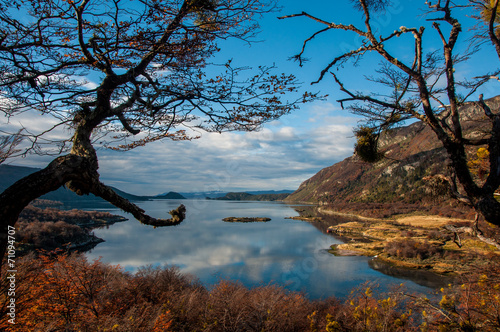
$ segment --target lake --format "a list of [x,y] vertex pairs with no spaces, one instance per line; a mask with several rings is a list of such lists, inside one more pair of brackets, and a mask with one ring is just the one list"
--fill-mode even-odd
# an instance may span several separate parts
[[[155,200],[136,203],[154,217],[169,217],[168,212],[182,203],[187,207],[186,220],[178,226],[158,228],[142,225],[131,216],[117,209],[101,209],[131,219],[105,228],[95,230],[95,234],[106,241],[85,254],[91,259],[101,258],[103,262],[121,265],[126,271],[135,271],[138,267],[148,265],[176,265],[181,271],[196,276],[207,288],[223,279],[239,281],[249,288],[272,283],[284,286],[289,290],[305,292],[310,299],[318,299],[334,296],[343,298],[350,294],[350,290],[367,282],[378,284],[384,289],[404,282],[408,290],[428,293],[430,288],[417,284],[415,281],[425,284],[427,278],[416,275],[417,271],[407,271],[406,277],[416,281],[390,276],[371,267],[381,266],[368,257],[337,257],[327,252],[331,244],[342,243],[339,239],[323,232],[311,223],[284,218],[298,215],[293,206],[278,202],[258,202],[203,200]],[[228,223],[221,220],[226,217],[270,217],[270,222]]]

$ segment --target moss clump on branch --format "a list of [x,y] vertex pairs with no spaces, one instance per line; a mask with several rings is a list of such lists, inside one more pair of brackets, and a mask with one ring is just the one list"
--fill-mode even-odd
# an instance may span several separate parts
[[356,154],[365,162],[373,163],[379,161],[384,155],[378,151],[378,142],[379,134],[377,134],[373,128],[365,127],[359,127],[355,132],[356,139],[355,150]]

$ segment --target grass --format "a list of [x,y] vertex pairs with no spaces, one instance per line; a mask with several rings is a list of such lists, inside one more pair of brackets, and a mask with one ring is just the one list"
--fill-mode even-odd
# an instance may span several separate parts
[[[438,216],[430,216],[404,215],[381,221],[363,221],[349,222],[329,227],[329,231],[346,238],[346,243],[332,246],[331,252],[337,255],[355,255],[376,256],[393,264],[406,267],[430,270],[439,273],[462,273],[471,268],[472,264],[489,261],[493,256],[500,257],[500,253],[496,248],[481,241],[472,235],[464,233],[460,235],[462,247],[458,247],[454,240],[454,234],[443,227],[448,224],[457,224],[457,219]],[[461,220],[458,224],[463,225],[465,220]],[[489,227],[485,224],[481,224],[482,228]]]

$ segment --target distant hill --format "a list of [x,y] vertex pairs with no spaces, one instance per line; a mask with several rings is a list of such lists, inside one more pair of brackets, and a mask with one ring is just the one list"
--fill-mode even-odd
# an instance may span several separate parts
[[[204,199],[207,197],[212,198],[221,197],[225,196],[227,192],[217,191],[210,191],[208,192],[180,192],[179,194],[183,196],[184,198],[189,199]],[[167,192],[164,193],[156,196],[156,197],[166,195],[169,193]]]
[[[215,191],[211,191],[207,192],[185,192],[179,193],[187,198],[194,199],[201,199],[210,198],[208,199],[222,198],[226,196],[229,192]],[[278,190],[280,191],[272,190],[263,190],[259,191],[251,191],[239,192],[252,195],[262,195],[269,194],[273,195],[278,194],[290,194],[294,192],[294,190]]]
[[168,192],[168,193],[160,195],[150,197],[150,198],[159,199],[185,199],[187,198],[178,193],[174,192]]
[[113,187],[111,187],[115,192],[124,198],[131,201],[146,201],[150,199],[150,197],[148,196],[140,196],[131,194],[123,191],[117,188]]
[[283,200],[288,197],[290,193],[281,193],[259,194],[252,194],[245,192],[231,192],[226,194],[226,195],[222,197],[213,198],[211,199],[218,200],[226,200],[247,201],[279,201]]
[[[381,137],[380,142],[381,150],[385,152],[385,158],[376,163],[372,164],[361,161],[358,156],[354,155],[338,163],[323,169],[309,179],[303,182],[297,190],[284,200],[288,202],[307,202],[324,204],[339,202],[394,202],[417,203],[429,198],[430,188],[423,178],[439,174],[448,175],[449,171],[447,167],[449,160],[446,152],[432,130],[419,122],[395,129]],[[470,137],[481,137],[487,129],[485,115],[471,102],[464,104],[460,110],[464,133]],[[500,104],[500,96],[486,101],[496,109]],[[472,155],[476,153],[477,147],[467,152]]]
[[265,190],[263,191],[244,191],[247,193],[254,195],[272,194],[290,194],[294,192],[294,190],[278,190],[280,191],[273,190],[269,190],[265,191]]

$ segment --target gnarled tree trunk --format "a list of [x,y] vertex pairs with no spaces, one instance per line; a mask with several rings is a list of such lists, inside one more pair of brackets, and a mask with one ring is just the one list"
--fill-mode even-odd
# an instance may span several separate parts
[[0,213],[2,217],[0,221],[0,256],[4,257],[7,245],[9,227],[14,227],[22,210],[33,200],[64,185],[81,195],[91,193],[104,199],[126,212],[130,213],[142,223],[156,227],[179,225],[183,220],[185,208],[182,204],[178,209],[170,212],[174,218],[168,219],[158,219],[148,216],[145,211],[116,193],[109,187],[99,182],[99,175],[93,165],[97,165],[95,160],[70,154],[58,158],[51,162],[46,168],[31,174],[16,182],[3,192],[0,196]]
[[153,218],[146,214],[144,210],[119,195],[99,180],[97,156],[93,147],[90,142],[90,136],[92,131],[89,127],[96,126],[100,121],[82,121],[76,130],[73,140],[73,148],[70,154],[56,158],[45,168],[29,175],[16,182],[0,194],[0,251],[0,257],[4,257],[8,243],[8,231],[10,227],[14,227],[22,210],[32,201],[41,196],[64,186],[80,195],[86,195],[90,193],[102,198],[119,208],[131,214],[142,223],[156,227],[177,225],[183,221],[185,208],[182,204],[178,209],[170,212],[173,218],[169,219],[159,219]]

